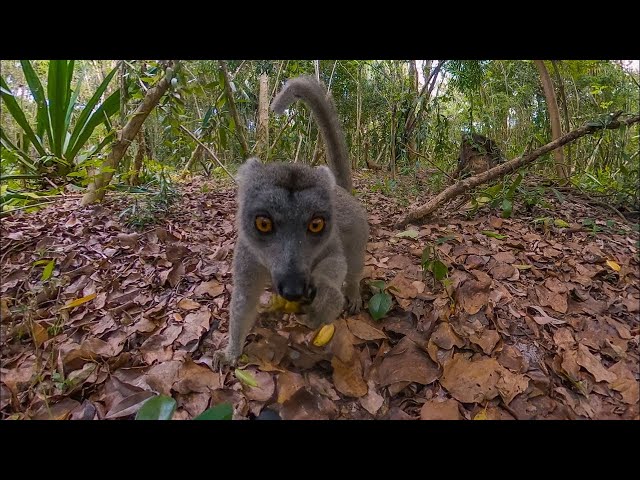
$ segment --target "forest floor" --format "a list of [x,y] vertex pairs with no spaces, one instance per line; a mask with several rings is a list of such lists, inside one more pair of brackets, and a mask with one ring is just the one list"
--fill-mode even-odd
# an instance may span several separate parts
[[[230,270],[234,241],[235,189],[199,177],[178,185],[180,195],[160,222],[138,232],[125,226],[118,215],[132,202],[127,195],[110,195],[103,205],[79,209],[76,196],[33,214],[17,213],[1,220],[1,331],[0,410],[2,418],[75,419],[132,418],[143,402],[155,394],[171,395],[179,404],[174,418],[189,419],[224,401],[234,405],[234,419],[254,418],[266,407],[286,419],[639,419],[639,376],[640,300],[638,231],[606,208],[592,206],[579,197],[546,195],[547,204],[527,211],[517,201],[512,218],[501,219],[498,212],[485,207],[470,217],[453,205],[439,210],[413,233],[400,235],[393,222],[411,206],[398,203],[401,191],[386,196],[373,179],[358,175],[354,182],[368,211],[371,228],[362,291],[366,303],[372,294],[369,281],[384,280],[394,301],[392,311],[378,323],[366,311],[337,319],[333,339],[324,347],[313,346],[314,332],[296,321],[295,314],[262,313],[248,340],[244,368],[258,383],[252,387],[240,381],[231,368],[211,369],[212,352],[226,345],[232,279]],[[426,246],[434,246],[439,259],[449,268],[445,285],[422,272],[421,257]]]

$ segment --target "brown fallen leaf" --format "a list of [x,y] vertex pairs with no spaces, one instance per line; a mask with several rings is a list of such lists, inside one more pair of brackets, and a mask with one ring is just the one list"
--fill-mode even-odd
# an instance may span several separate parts
[[393,294],[396,298],[403,299],[411,299],[416,297],[419,293],[417,288],[412,284],[413,280],[406,278],[402,272],[398,273],[395,276],[388,285],[389,289],[389,292]]
[[504,221],[505,220],[499,217],[492,216],[490,217],[489,218],[489,224],[490,224],[492,228],[496,228],[497,229],[502,227]]
[[504,251],[503,252],[499,252],[493,255],[493,258],[498,262],[507,263],[505,264],[510,264],[510,265],[516,262],[516,258],[511,251]]
[[542,308],[538,306],[531,305],[528,307],[534,309],[541,314],[538,316],[533,316],[534,321],[538,324],[543,326],[550,323],[550,324],[557,325],[566,324],[567,322],[563,320],[557,319],[546,314],[546,313]]
[[96,418],[96,408],[91,401],[85,400],[83,403],[70,412],[69,420],[92,420]]
[[111,344],[98,338],[87,338],[82,344],[82,348],[87,351],[99,356],[106,357],[111,357],[117,354]]
[[177,380],[173,387],[176,392],[185,394],[193,392],[202,393],[206,393],[221,388],[222,384],[219,373],[213,371],[206,366],[197,364],[191,360],[186,360],[181,366],[177,373]]
[[199,415],[207,409],[212,399],[209,393],[192,392],[187,394],[179,394],[177,397],[177,402],[178,406],[184,408],[188,413],[191,419]]
[[623,298],[621,303],[625,306],[629,313],[636,313],[640,311],[640,299],[638,299],[634,298],[630,296],[627,298]]
[[387,263],[389,268],[403,270],[411,266],[413,262],[410,257],[402,255],[395,255],[390,257]]
[[566,327],[562,327],[554,332],[553,337],[554,342],[560,350],[565,350],[573,348],[576,344],[575,340],[570,330]]
[[36,413],[32,418],[35,420],[67,420],[71,412],[81,405],[78,401],[69,398],[65,398],[58,402],[52,405],[45,405],[41,408]]
[[468,314],[472,315],[478,313],[483,307],[487,305],[490,291],[490,283],[482,282],[474,280],[466,280],[456,291],[456,300]]
[[4,383],[0,383],[0,410],[2,410],[11,403],[12,399],[12,395],[11,391]]
[[463,420],[462,414],[460,414],[458,402],[452,399],[447,399],[443,401],[438,401],[434,399],[424,403],[420,411],[420,420]]
[[185,269],[184,264],[180,261],[176,262],[168,273],[166,280],[172,288],[175,288],[185,274]]
[[576,360],[579,365],[583,367],[592,374],[597,382],[604,381],[611,384],[615,381],[617,377],[615,373],[610,372],[609,370],[605,369],[600,360],[589,351],[588,347],[580,343],[578,346],[577,358]]
[[577,395],[573,392],[564,387],[558,387],[554,389],[565,398],[565,403],[578,415],[588,418],[594,418],[595,414],[592,408],[584,397]]
[[568,289],[565,283],[554,277],[550,277],[545,280],[544,286],[552,292],[557,293],[567,293]]
[[154,395],[152,392],[146,391],[139,391],[124,398],[113,406],[106,414],[105,419],[112,419],[125,417],[136,413],[147,400]]
[[277,380],[277,402],[281,404],[288,400],[292,395],[305,386],[305,382],[301,374],[289,371],[284,372],[279,374]]
[[480,256],[476,255],[470,255],[468,256],[467,256],[464,263],[466,268],[470,270],[479,268],[483,266],[487,261],[486,259]]
[[454,353],[454,349],[444,349],[439,347],[434,343],[433,339],[429,339],[427,346],[427,352],[430,358],[440,367],[446,362],[450,360]]
[[160,363],[152,366],[143,377],[144,382],[153,390],[159,394],[171,396],[171,390],[178,378],[178,373],[182,366],[183,362],[175,360]]
[[196,340],[199,340],[202,335],[209,330],[211,315],[210,311],[207,307],[203,307],[196,311],[189,313],[184,319],[184,324],[182,328],[182,331],[176,340],[176,344],[185,346]]
[[349,362],[343,362],[338,356],[334,356],[331,362],[333,369],[333,382],[337,390],[344,395],[351,397],[360,397],[365,396],[368,390],[367,385],[362,376],[362,366],[359,358],[355,354]]
[[189,310],[193,310],[197,309],[201,307],[201,304],[189,298],[182,298],[177,304],[178,308],[189,311]]
[[498,362],[504,367],[516,373],[523,373],[527,371],[529,367],[529,363],[521,352],[514,345],[505,345],[500,352],[499,356],[497,358]]
[[561,293],[553,292],[547,288],[537,284],[534,288],[539,301],[541,306],[549,306],[557,312],[562,313],[567,313],[567,297],[565,293]]
[[361,313],[358,317],[351,317],[346,319],[347,326],[353,335],[358,338],[364,340],[369,341],[382,339],[386,339],[387,335],[381,330],[371,325],[366,321],[362,319]]
[[320,394],[325,396],[334,401],[340,400],[340,397],[335,390],[332,383],[327,379],[321,376],[315,372],[310,372],[305,376],[308,383],[312,390]]
[[444,365],[444,370],[440,383],[454,398],[463,403],[477,403],[493,399],[499,394],[497,384],[501,377],[500,373],[501,367],[494,358],[483,358],[479,360],[470,361],[471,353],[456,353],[451,360]]
[[501,338],[499,333],[495,330],[491,330],[485,329],[479,334],[473,334],[469,336],[469,340],[474,343],[481,347],[481,348],[485,354],[490,355],[493,350]]
[[496,280],[503,280],[508,279],[518,272],[516,268],[512,265],[502,262],[498,262],[489,272],[492,277]]
[[408,337],[403,337],[393,349],[386,354],[378,370],[379,385],[386,386],[398,382],[414,382],[426,385],[431,383],[437,379],[440,373],[437,365],[430,359],[426,353],[422,350]]
[[145,363],[152,365],[155,361],[162,362],[173,359],[173,350],[170,345],[180,336],[183,329],[182,325],[171,325],[165,329],[162,333],[152,335],[141,345],[140,349]]
[[375,383],[371,380],[367,382],[368,390],[367,394],[359,399],[360,405],[372,415],[376,415],[384,403],[384,399],[376,390]]
[[8,305],[8,300],[4,298],[0,298],[0,322],[4,323],[8,322],[11,318],[11,312]]
[[475,421],[477,415],[483,414],[484,420],[516,420],[513,416],[503,409],[498,407],[487,407],[486,409],[482,409],[479,413],[476,414],[472,413],[472,417]]
[[318,420],[333,419],[337,417],[337,409],[335,405],[332,401],[325,397],[311,392],[305,388],[299,390],[284,402],[280,411],[280,415],[283,420]]
[[506,406],[508,406],[515,396],[523,392],[528,388],[529,380],[526,376],[519,374],[515,374],[506,369],[500,367],[500,378],[497,383],[496,387]]
[[571,382],[578,383],[580,378],[580,367],[577,362],[577,350],[564,350],[560,356],[561,360],[561,367],[564,372]]
[[455,333],[448,322],[440,322],[431,336],[431,339],[437,346],[446,350],[450,350],[454,346],[460,348],[465,345],[465,341]]
[[33,322],[33,329],[32,334],[33,340],[35,344],[38,348],[45,342],[49,339],[49,335],[47,329],[42,326],[37,322]]
[[67,396],[72,393],[81,388],[86,381],[91,377],[98,367],[98,365],[94,363],[86,363],[81,369],[72,371],[67,375],[66,381],[69,383],[70,387],[66,392]]
[[619,337],[626,340],[631,340],[633,337],[628,327],[622,323],[615,320],[609,317],[605,317],[607,323],[615,328],[617,332]]
[[260,371],[253,367],[249,367],[244,371],[251,375],[256,382],[258,386],[249,386],[243,383],[242,386],[243,391],[247,399],[263,403],[266,402],[274,396],[275,388],[275,384],[273,376],[271,373]]
[[220,295],[224,292],[224,287],[225,286],[214,280],[213,281],[203,282],[195,289],[194,294],[197,296],[202,296],[207,293],[210,297],[214,298]]
[[320,349],[326,348],[326,350],[339,358],[344,363],[349,363],[355,355],[355,349],[354,344],[358,343],[358,340],[349,329],[345,320],[339,317],[333,324],[336,327],[331,341],[324,347],[315,347],[313,348]]
[[275,371],[284,372],[283,368],[279,367],[280,363],[287,353],[288,347],[288,340],[283,336],[265,329],[255,329],[256,333],[260,330],[261,338],[253,341],[245,348],[245,352],[249,357],[249,363],[257,365],[260,370],[265,371]]
[[622,396],[623,401],[627,404],[632,405],[637,405],[640,400],[640,384],[631,371],[623,361],[619,361],[607,370],[616,376],[616,380],[611,383],[611,388],[619,392]]

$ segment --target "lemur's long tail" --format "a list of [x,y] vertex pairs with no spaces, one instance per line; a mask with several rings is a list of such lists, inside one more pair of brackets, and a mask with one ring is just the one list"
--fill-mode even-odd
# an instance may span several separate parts
[[281,115],[287,107],[300,98],[309,106],[321,132],[327,153],[327,161],[336,178],[336,183],[351,194],[352,188],[352,179],[345,137],[339,121],[336,109],[331,96],[327,94],[325,89],[313,76],[302,76],[288,80],[282,89],[274,99],[271,105],[271,109]]

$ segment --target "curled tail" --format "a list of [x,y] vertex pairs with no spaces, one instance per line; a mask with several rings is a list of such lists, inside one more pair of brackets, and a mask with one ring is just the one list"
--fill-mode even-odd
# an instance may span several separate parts
[[336,178],[336,183],[351,194],[352,188],[352,179],[345,137],[339,123],[337,112],[334,103],[321,84],[313,76],[302,76],[288,80],[282,89],[274,99],[271,105],[271,109],[281,115],[287,107],[298,99],[302,100],[309,106],[321,132],[327,153],[327,161]]

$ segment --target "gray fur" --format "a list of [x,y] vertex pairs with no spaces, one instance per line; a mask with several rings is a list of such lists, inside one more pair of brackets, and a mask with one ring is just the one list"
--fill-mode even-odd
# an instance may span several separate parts
[[[366,212],[361,204],[342,185],[351,186],[351,176],[348,158],[341,152],[335,153],[336,138],[343,136],[329,98],[317,95],[320,84],[306,77],[301,83],[296,79],[290,80],[282,92],[294,92],[305,101],[311,96],[315,99],[309,103],[315,118],[324,118],[323,137],[335,139],[326,145],[328,157],[343,163],[329,162],[331,169],[324,166],[313,168],[305,165],[282,163],[263,164],[256,158],[249,159],[239,168],[236,224],[238,235],[233,258],[233,272],[234,284],[230,309],[229,342],[227,350],[214,353],[214,365],[235,364],[242,351],[246,337],[255,321],[259,296],[269,281],[276,292],[285,278],[299,279],[296,285],[305,287],[305,296],[310,302],[305,323],[313,328],[332,322],[338,317],[345,306],[350,313],[356,313],[362,306],[359,286],[364,266],[365,249],[369,231]],[[258,231],[254,223],[257,216],[267,216],[272,219],[273,229],[268,235]],[[314,216],[321,216],[325,222],[325,229],[319,234],[311,234],[306,227]],[[281,108],[287,101],[281,92],[276,98]],[[288,90],[288,85],[296,85],[295,90]]]
[[303,76],[288,80],[271,104],[271,109],[281,115],[289,105],[299,99],[308,104],[319,127],[327,152],[327,162],[335,173],[337,184],[342,187],[348,192],[352,191],[352,182],[346,142],[332,98],[326,93],[326,89],[312,76]]

